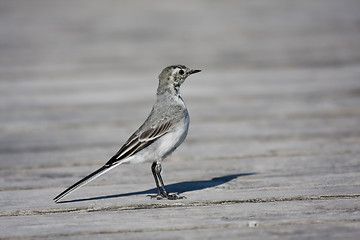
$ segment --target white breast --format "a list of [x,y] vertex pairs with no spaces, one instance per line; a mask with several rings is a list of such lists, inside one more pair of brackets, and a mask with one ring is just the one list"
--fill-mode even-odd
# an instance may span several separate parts
[[168,133],[164,135],[157,140],[149,146],[136,154],[124,160],[123,162],[135,163],[139,163],[153,161],[157,161],[161,162],[165,158],[171,154],[184,140],[187,134],[189,125],[189,118],[190,117],[186,116],[183,121],[179,123]]

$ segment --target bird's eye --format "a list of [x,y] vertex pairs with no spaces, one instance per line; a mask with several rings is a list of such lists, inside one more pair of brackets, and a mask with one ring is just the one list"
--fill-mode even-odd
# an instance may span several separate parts
[[184,73],[184,70],[180,70],[179,73],[181,75],[185,74]]

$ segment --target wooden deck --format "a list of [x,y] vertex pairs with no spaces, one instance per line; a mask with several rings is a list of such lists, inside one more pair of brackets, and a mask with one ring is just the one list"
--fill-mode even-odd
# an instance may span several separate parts
[[[119,1],[19,1],[0,1],[0,239],[359,239],[360,232],[360,2],[356,0],[288,1],[284,0],[252,1],[183,1],[179,2],[157,1]],[[154,101],[158,74],[165,66],[180,63],[204,71],[187,79],[181,90],[192,118],[188,138],[163,165],[163,176],[169,192],[178,192],[188,198],[175,201],[150,199],[147,195],[155,192],[150,164],[122,165],[65,198],[63,202],[53,203],[52,198],[69,186],[105,163],[146,117]]]

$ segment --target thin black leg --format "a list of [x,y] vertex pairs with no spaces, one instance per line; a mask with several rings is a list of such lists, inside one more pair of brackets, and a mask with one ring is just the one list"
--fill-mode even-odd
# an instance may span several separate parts
[[154,161],[151,167],[151,168],[156,185],[158,194],[159,195],[161,195],[161,192],[158,179],[157,176],[155,168],[156,168],[157,163],[158,162]]
[[[156,196],[152,196],[150,195],[151,198],[156,197],[157,199],[161,199],[166,198],[170,200],[173,200],[187,198],[183,196],[179,196],[178,194],[168,194],[165,188],[165,186],[163,180],[161,176],[161,172],[162,168],[161,164],[155,161],[152,165],[151,168],[155,181],[157,187],[158,193],[158,195]],[[161,187],[160,189],[160,185],[161,183]],[[161,190],[162,188],[162,192]]]
[[158,171],[160,172],[157,172],[157,176],[160,182],[163,192],[163,193],[162,195],[166,198],[168,198],[168,196],[167,192],[165,188],[165,186],[160,173],[162,171]]

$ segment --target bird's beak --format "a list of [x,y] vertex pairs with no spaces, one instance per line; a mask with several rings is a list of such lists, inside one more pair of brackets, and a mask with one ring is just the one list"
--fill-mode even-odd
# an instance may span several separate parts
[[189,75],[196,73],[201,72],[201,70],[190,70],[189,73]]

